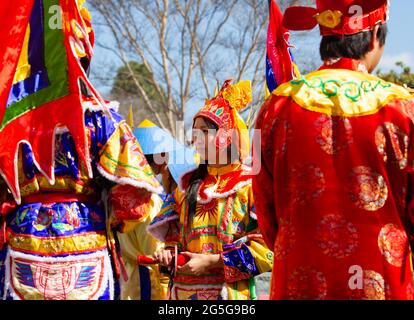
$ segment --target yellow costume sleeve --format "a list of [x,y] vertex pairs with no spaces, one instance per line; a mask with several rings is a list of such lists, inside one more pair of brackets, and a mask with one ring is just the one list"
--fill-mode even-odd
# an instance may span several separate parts
[[162,199],[157,195],[153,194],[151,200],[153,204],[152,208],[144,218],[139,221],[129,232],[118,235],[120,243],[122,255],[129,278],[128,281],[121,281],[121,299],[126,300],[139,300],[143,299],[160,300],[166,299],[168,287],[169,278],[160,274],[158,265],[144,266],[138,266],[137,261],[137,256],[141,255],[152,256],[155,251],[162,248],[163,244],[156,239],[147,232],[147,228],[161,207],[162,203]]

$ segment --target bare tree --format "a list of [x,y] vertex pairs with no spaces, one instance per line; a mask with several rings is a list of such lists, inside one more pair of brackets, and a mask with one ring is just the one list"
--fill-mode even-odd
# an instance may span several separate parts
[[[183,121],[185,112],[194,113],[202,100],[211,97],[219,84],[229,77],[236,80],[247,79],[252,81],[255,94],[252,108],[258,108],[263,100],[265,74],[264,73],[268,16],[268,1],[260,0],[107,0],[89,0],[95,17],[94,25],[98,26],[97,35],[97,45],[111,51],[130,72],[134,84],[138,90],[141,107],[146,109],[153,115],[160,126],[176,135],[176,121]],[[148,80],[160,96],[160,101],[153,102],[131,68],[131,61],[142,63],[152,76]],[[293,0],[277,1],[283,6],[297,2]],[[104,42],[99,35],[105,35]],[[107,40],[110,33],[111,42]],[[162,109],[157,104],[161,103]]]
[[[175,134],[175,120],[184,120],[184,115],[192,99],[203,99],[213,94],[218,82],[222,82],[224,76],[231,76],[237,80],[243,77],[248,77],[255,82],[261,75],[259,70],[263,68],[262,60],[264,56],[267,13],[267,4],[259,0],[231,0],[227,1],[211,0],[110,0],[104,1],[90,0],[93,10],[99,14],[96,24],[105,29],[104,34],[111,33],[113,44],[102,43],[98,37],[98,45],[112,51],[126,67],[134,60],[144,64],[154,77],[150,80],[162,98],[163,110],[157,109],[137,79],[133,79],[145,107],[150,110],[160,125]],[[135,76],[130,67],[131,77]]]

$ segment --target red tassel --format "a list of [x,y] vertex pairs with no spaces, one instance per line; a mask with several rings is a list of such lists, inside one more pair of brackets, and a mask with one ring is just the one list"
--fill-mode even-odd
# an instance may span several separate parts
[[119,255],[119,259],[122,275],[125,282],[127,282],[129,278],[125,267],[125,264],[121,255]]
[[110,246],[110,248],[113,259],[115,271],[116,279],[119,280],[120,278],[120,268],[119,263],[117,257],[117,255],[113,241],[110,241],[111,248]]

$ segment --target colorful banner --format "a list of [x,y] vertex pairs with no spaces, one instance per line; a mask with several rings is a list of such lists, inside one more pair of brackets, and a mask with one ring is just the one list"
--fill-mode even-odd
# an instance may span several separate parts
[[53,184],[54,180],[54,138],[57,128],[67,128],[75,142],[80,161],[84,162],[91,175],[88,146],[85,133],[80,81],[84,82],[95,98],[100,102],[101,108],[105,108],[99,95],[90,83],[81,65],[81,58],[92,57],[92,47],[88,38],[89,21],[85,21],[76,0],[20,0],[16,1],[1,1],[0,6],[1,41],[0,56],[0,173],[8,185],[18,203],[20,203],[17,172],[17,160],[20,143],[27,143],[31,148],[38,168]]
[[288,44],[289,36],[289,31],[282,26],[283,16],[275,0],[269,0],[269,23],[267,39],[266,71],[266,76],[267,88],[270,93],[278,87],[279,85],[299,76],[299,73],[291,55],[289,43]]

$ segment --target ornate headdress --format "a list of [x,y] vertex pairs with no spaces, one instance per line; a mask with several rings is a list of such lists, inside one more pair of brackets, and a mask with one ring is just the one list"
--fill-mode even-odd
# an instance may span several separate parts
[[238,111],[245,108],[252,100],[252,96],[251,81],[242,81],[236,84],[231,84],[231,80],[226,80],[217,95],[213,98],[209,100],[206,100],[204,107],[198,112],[194,118],[203,117],[207,118],[216,124],[219,129],[216,138],[216,146],[219,148],[227,148],[231,144],[233,137],[233,131],[236,130],[238,134],[238,142],[237,140],[241,160],[244,161],[249,156],[250,150],[249,136],[247,127],[243,119],[240,115]]

